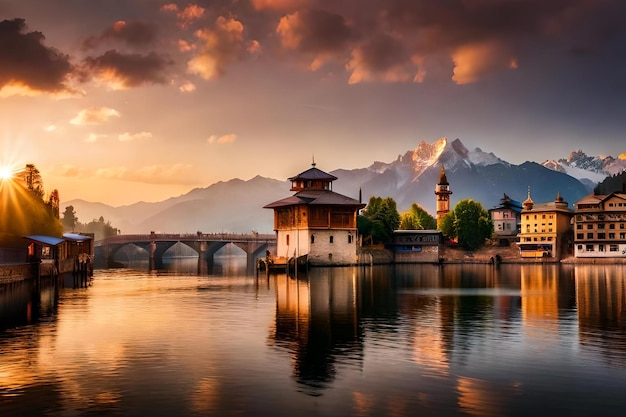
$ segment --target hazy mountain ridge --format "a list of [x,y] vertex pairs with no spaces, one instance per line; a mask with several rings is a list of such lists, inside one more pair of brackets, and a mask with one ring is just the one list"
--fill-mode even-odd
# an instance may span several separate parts
[[[334,191],[356,199],[360,196],[365,204],[371,196],[393,197],[400,211],[407,210],[414,201],[434,215],[435,211],[435,186],[438,181],[441,165],[444,165],[451,190],[451,208],[461,199],[470,198],[481,203],[488,209],[498,204],[504,193],[516,200],[524,201],[530,186],[533,200],[537,202],[553,201],[558,192],[571,204],[590,192],[584,184],[566,173],[531,162],[513,165],[479,148],[468,150],[458,138],[452,141],[442,138],[431,144],[422,141],[417,147],[402,154],[393,162],[375,162],[367,168],[327,171],[338,178],[333,184]],[[219,232],[249,233],[253,230],[271,234],[273,226],[273,212],[262,206],[290,195],[290,182],[258,176],[246,181],[238,179],[221,181],[204,188],[196,188],[183,195],[154,203],[139,202],[128,206],[112,207],[104,204],[75,200],[62,203],[62,208],[72,204],[80,221],[84,222],[102,216],[123,233],[148,233],[152,231],[172,233]],[[303,165],[302,172],[309,167]]]

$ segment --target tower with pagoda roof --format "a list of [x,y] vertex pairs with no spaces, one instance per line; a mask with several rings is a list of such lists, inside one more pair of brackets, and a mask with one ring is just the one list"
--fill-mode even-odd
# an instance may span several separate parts
[[312,167],[296,176],[289,178],[293,195],[266,205],[264,208],[274,209],[274,228],[277,238],[276,256],[283,258],[298,258],[307,255],[309,265],[348,265],[357,263],[357,213],[366,205],[357,200],[332,191],[332,183],[338,178],[317,168],[314,161]]

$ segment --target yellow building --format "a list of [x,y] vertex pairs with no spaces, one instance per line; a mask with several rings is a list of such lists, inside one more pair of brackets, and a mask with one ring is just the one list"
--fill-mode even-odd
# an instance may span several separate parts
[[528,197],[522,204],[520,238],[518,243],[520,250],[520,255],[525,258],[550,257],[560,259],[571,252],[572,232],[571,222],[574,213],[558,192],[555,201],[535,204],[531,198],[529,189]]
[[588,195],[575,203],[575,214],[574,223],[575,227],[574,252],[576,257],[585,258],[600,257],[605,258],[626,257],[626,193],[613,193],[608,195]]

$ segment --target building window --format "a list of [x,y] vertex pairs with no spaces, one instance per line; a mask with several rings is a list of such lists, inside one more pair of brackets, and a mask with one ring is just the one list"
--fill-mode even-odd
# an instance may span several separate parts
[[619,237],[621,239],[626,239],[626,233],[620,232]]
[[313,235],[311,235],[310,240],[311,244],[314,244],[315,238],[315,236]]
[[615,229],[615,224],[611,223],[609,226],[609,229]]
[[334,240],[334,237],[331,235],[329,238],[329,243],[330,243],[332,244]]
[[593,233],[587,233],[587,239],[593,239]]
[[606,234],[604,233],[598,233],[598,239],[606,239]]
[[615,239],[615,233],[609,233],[609,239]]
[[543,216],[542,214],[542,219],[545,219],[546,218],[545,213]]
[[603,223],[599,223],[598,225],[598,229],[605,229],[605,224]]
[[594,249],[593,245],[589,244],[587,244],[586,247],[586,251],[589,252],[593,252],[594,250]]
[[584,233],[579,233],[576,235],[576,239],[580,240],[584,239]]
[[579,245],[581,244],[577,245],[577,249],[580,251],[582,251],[583,245]]
[[611,244],[609,248],[609,251],[612,252],[618,252],[619,250],[619,246],[616,244]]
[[350,233],[348,236],[348,243],[351,244],[353,239],[352,235]]
[[600,252],[604,252],[605,251],[604,249],[604,245],[602,244],[599,245],[599,250]]
[[620,229],[624,229],[625,227],[624,228],[624,223],[621,223],[620,225]]
[[593,224],[587,224],[587,229],[593,229]]
[[576,228],[580,230],[581,229],[583,229],[583,225],[579,223]]
[[290,238],[289,234],[287,234],[286,237],[286,245],[289,246]]

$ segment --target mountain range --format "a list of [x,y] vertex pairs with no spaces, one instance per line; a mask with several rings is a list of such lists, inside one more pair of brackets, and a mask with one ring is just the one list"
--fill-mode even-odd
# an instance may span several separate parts
[[[514,165],[478,148],[469,151],[459,139],[441,138],[430,144],[422,141],[416,149],[407,151],[392,162],[375,161],[369,167],[349,170],[339,169],[328,172],[338,178],[333,184],[334,191],[367,203],[370,196],[391,197],[395,200],[399,211],[406,211],[414,201],[434,216],[436,208],[434,190],[439,178],[441,166],[444,165],[451,192],[451,208],[458,201],[468,198],[478,201],[487,209],[497,205],[505,193],[514,200],[523,201],[529,192],[535,202],[553,201],[558,193],[571,205],[590,192],[597,183],[626,162],[609,157],[590,158],[581,151],[572,152],[568,158],[556,161],[546,161],[542,164],[528,161],[518,165]],[[234,179],[215,183],[205,188],[196,188],[183,195],[154,203],[139,202],[128,206],[114,207],[100,203],[75,200],[64,202],[62,208],[72,205],[80,222],[87,222],[101,216],[124,234],[157,232],[168,233],[217,233],[221,232],[246,233],[253,231],[271,234],[273,227],[273,214],[271,210],[263,209],[264,205],[290,195],[290,182],[257,176],[249,180]],[[302,166],[302,172],[310,167]]]

